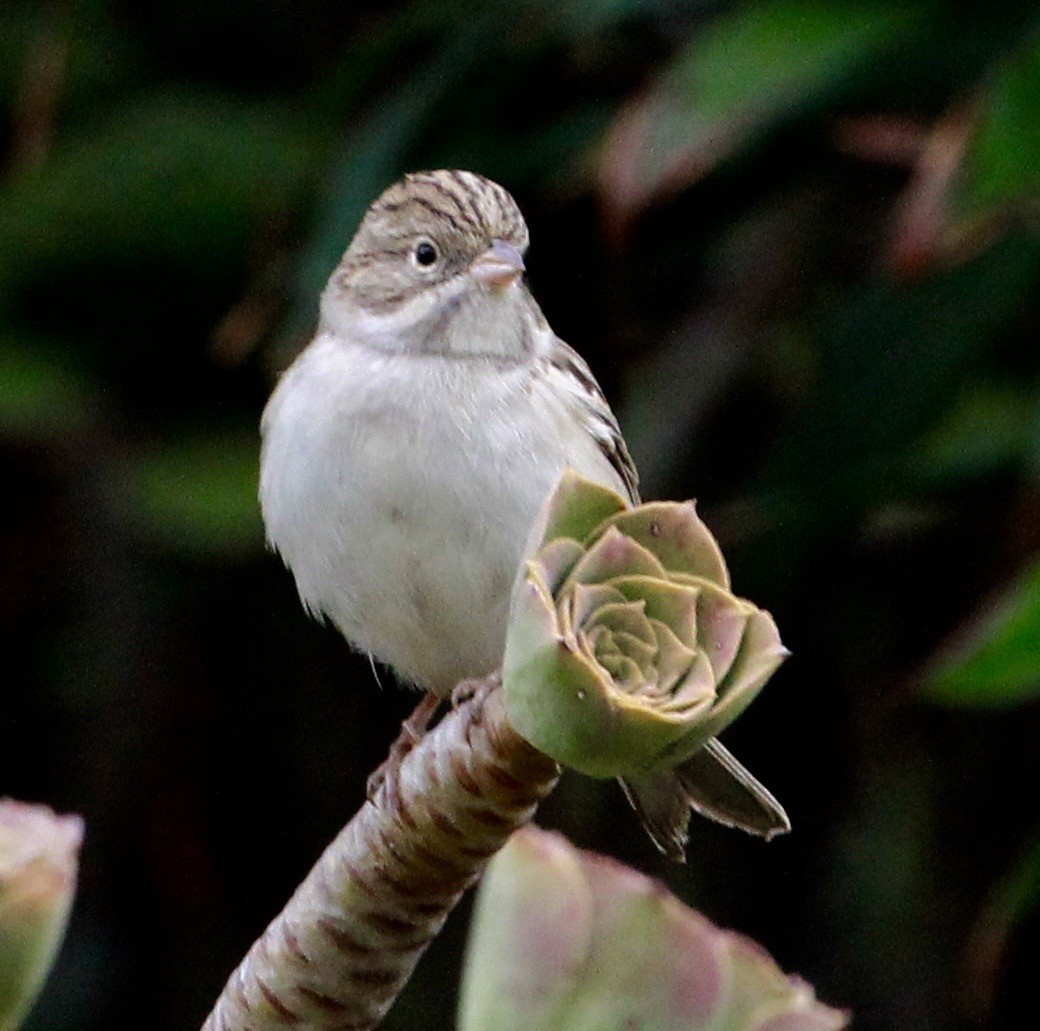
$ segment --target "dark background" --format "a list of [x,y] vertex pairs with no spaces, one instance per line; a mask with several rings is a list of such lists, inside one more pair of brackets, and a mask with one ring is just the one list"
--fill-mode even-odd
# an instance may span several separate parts
[[[530,282],[555,329],[586,356],[618,411],[650,497],[695,497],[730,558],[737,589],[772,611],[794,655],[726,740],[787,806],[796,830],[770,846],[697,821],[688,868],[667,867],[650,848],[614,786],[571,778],[544,808],[541,821],[657,875],[715,920],[750,934],[868,1029],[1011,1027],[1034,992],[1040,836],[1040,566],[1040,32],[1034,4],[511,0],[503,3],[214,0],[167,4],[101,0],[47,4],[3,0],[0,32],[0,792],[84,814],[88,825],[79,897],[64,951],[31,1029],[196,1028],[234,965],[350,813],[413,700],[301,612],[290,577],[264,548],[255,494],[258,417],[275,375],[307,337],[318,292],[370,200],[406,169],[452,165],[488,173],[513,191],[531,223]],[[451,1025],[467,907],[429,952],[385,1026],[433,1029]]]

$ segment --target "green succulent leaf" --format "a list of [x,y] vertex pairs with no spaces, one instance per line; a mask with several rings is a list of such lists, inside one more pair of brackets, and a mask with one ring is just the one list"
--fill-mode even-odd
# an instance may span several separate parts
[[614,491],[586,480],[573,470],[565,470],[535,526],[533,537],[542,545],[561,538],[585,541],[605,519],[625,510],[626,505],[622,497]]
[[673,629],[681,641],[695,641],[697,624],[697,612],[700,595],[700,587],[668,581],[641,574],[613,578],[610,582],[611,587],[630,600],[637,600],[643,602],[648,617],[662,622]]

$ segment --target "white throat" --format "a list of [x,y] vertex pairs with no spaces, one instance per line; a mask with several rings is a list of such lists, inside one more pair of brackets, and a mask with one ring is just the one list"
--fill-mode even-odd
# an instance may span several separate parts
[[505,287],[489,289],[463,275],[419,294],[392,311],[381,313],[354,305],[330,288],[322,296],[320,330],[372,349],[395,353],[428,354],[436,353],[459,357],[486,357],[502,359],[525,360],[539,349],[540,338],[548,329],[535,302],[521,282],[517,281]]

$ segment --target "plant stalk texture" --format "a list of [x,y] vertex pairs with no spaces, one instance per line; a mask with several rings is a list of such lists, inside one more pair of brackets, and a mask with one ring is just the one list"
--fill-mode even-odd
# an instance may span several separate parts
[[330,845],[288,903],[253,946],[230,978],[202,1031],[364,1031],[378,1025],[455,904],[513,832],[530,821],[539,801],[553,789],[560,773],[557,764],[530,746],[509,724],[497,675],[483,682],[474,697],[455,708],[404,757],[396,781],[385,781],[374,802],[368,801]]

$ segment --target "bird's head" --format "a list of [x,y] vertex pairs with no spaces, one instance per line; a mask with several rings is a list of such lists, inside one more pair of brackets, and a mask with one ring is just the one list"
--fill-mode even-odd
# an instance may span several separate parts
[[409,174],[385,191],[369,208],[322,298],[322,317],[326,327],[352,340],[398,352],[519,358],[532,347],[532,323],[545,324],[523,280],[524,257],[529,241],[527,226],[514,199],[504,188],[482,176],[468,171],[441,170]]

